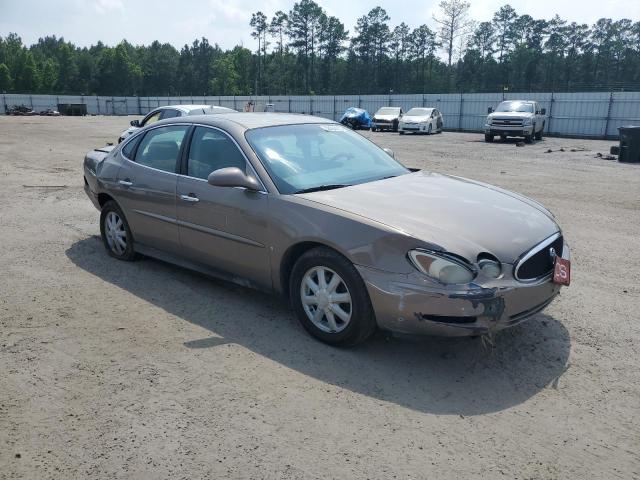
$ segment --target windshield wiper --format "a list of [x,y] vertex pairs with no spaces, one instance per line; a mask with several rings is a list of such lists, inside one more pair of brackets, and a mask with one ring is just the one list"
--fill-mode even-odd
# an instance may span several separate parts
[[296,194],[309,193],[319,191],[329,190],[347,187],[352,186],[349,184],[324,184],[326,185],[321,185],[313,187],[303,189],[293,192]]

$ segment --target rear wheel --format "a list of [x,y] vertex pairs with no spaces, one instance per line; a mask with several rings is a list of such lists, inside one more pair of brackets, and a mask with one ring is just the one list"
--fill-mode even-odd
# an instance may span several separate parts
[[485,142],[492,143],[494,139],[494,135],[490,134],[485,134]]
[[108,201],[103,207],[101,211],[100,221],[101,229],[101,236],[105,247],[110,256],[121,260],[130,261],[135,260],[137,256],[134,250],[133,238],[127,221],[122,211],[115,201]]
[[301,256],[294,265],[290,280],[290,299],[296,316],[306,330],[317,339],[329,344],[339,346],[351,346],[363,342],[373,334],[376,328],[375,317],[365,285],[355,267],[345,258],[334,251],[323,247],[311,249]]

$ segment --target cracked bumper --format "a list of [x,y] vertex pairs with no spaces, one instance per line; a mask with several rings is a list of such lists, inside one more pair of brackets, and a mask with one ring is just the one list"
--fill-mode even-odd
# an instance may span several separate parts
[[517,324],[544,309],[559,294],[561,286],[552,282],[550,277],[535,283],[524,284],[509,277],[494,281],[490,286],[481,287],[473,284],[469,286],[448,286],[434,285],[432,281],[420,273],[402,274],[393,274],[360,266],[358,269],[365,282],[375,312],[378,325],[381,329],[411,334],[422,334],[448,336],[463,336],[478,335],[500,330]]

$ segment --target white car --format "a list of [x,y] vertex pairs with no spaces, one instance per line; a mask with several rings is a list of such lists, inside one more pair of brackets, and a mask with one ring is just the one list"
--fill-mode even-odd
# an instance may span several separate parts
[[236,110],[220,106],[204,105],[173,105],[169,106],[161,106],[149,112],[141,121],[137,120],[132,120],[129,128],[122,132],[118,140],[118,144],[126,138],[138,130],[159,120],[176,117],[196,115],[204,115],[222,113],[236,112]]
[[546,109],[542,108],[537,101],[510,100],[501,102],[494,111],[490,106],[484,130],[486,142],[493,142],[495,136],[499,135],[503,141],[510,136],[524,137],[525,142],[529,143],[534,139],[541,140],[546,122]]
[[399,122],[398,129],[400,135],[402,135],[406,132],[423,133],[429,134],[442,132],[443,126],[443,121],[442,114],[435,108],[426,108],[414,107],[402,116]]

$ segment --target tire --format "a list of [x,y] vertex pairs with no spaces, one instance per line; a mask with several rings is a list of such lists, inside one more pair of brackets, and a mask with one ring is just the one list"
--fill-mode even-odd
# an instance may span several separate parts
[[398,132],[398,128],[399,124],[397,121],[394,121],[393,126],[393,132]]
[[494,135],[490,134],[485,134],[485,142],[492,143],[494,139]]
[[545,124],[543,122],[541,130],[535,134],[535,139],[538,140],[542,140],[543,136],[543,132]]
[[[100,218],[100,228],[102,241],[109,255],[117,259],[125,261],[132,261],[136,259],[137,255],[134,249],[134,243],[132,234],[126,218],[118,205],[115,201],[108,201],[102,208]],[[121,234],[115,233],[111,234],[110,232],[122,232]],[[124,246],[120,240],[124,240]],[[112,228],[108,227],[111,222]]]
[[399,135],[403,135],[406,133],[403,131],[399,131]]
[[500,141],[502,142],[506,142],[507,140],[507,136],[505,135],[501,135],[500,137]]
[[[358,272],[350,261],[333,250],[323,247],[318,247],[305,252],[296,262],[291,272],[289,290],[292,307],[302,326],[313,336],[321,341],[334,346],[354,346],[367,340],[376,330],[376,320],[366,287]],[[331,301],[332,296],[344,300],[344,302]],[[334,283],[333,293],[329,290]],[[315,291],[309,284],[315,285]],[[308,300],[303,303],[303,296]],[[321,289],[325,286],[325,292]],[[325,279],[323,283],[321,276]]]
[[533,142],[533,136],[531,135],[526,135],[524,138],[525,143],[530,144]]
[[430,135],[432,134],[432,124],[430,123],[428,127],[427,134]]

